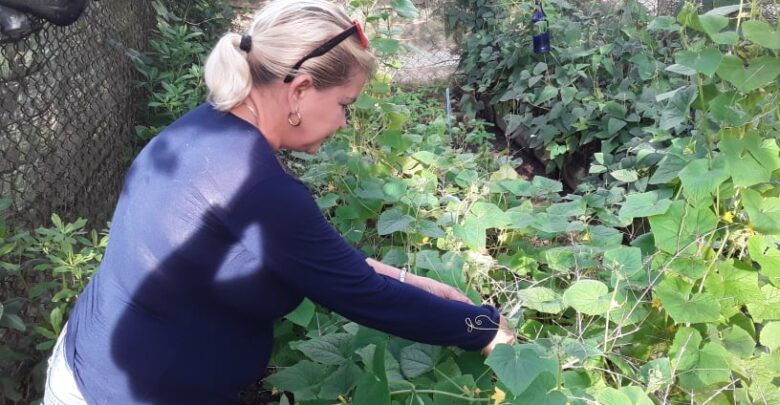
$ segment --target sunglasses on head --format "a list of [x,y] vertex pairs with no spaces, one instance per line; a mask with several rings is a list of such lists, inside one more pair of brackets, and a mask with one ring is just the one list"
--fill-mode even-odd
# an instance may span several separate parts
[[360,24],[356,19],[351,26],[313,50],[301,59],[292,67],[290,72],[284,79],[284,83],[289,83],[294,79],[294,75],[304,62],[309,59],[321,56],[328,52],[356,32],[358,34],[362,45],[365,50],[369,48],[368,40]]

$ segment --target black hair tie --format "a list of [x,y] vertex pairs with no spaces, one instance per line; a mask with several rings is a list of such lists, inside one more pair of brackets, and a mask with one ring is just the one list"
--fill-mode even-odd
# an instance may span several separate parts
[[252,45],[252,37],[249,35],[242,35],[239,47],[242,50],[247,53],[249,53],[251,49]]

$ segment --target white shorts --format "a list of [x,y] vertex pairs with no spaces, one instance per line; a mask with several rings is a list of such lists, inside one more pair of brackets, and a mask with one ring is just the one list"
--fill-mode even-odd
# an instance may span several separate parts
[[52,354],[48,361],[47,377],[45,387],[45,392],[42,405],[87,405],[79,389],[75,380],[74,374],[66,359],[65,338],[67,327],[67,323],[58,338],[53,350]]

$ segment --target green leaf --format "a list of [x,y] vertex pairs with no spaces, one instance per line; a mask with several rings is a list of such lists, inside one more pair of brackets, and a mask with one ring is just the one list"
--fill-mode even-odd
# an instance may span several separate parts
[[763,297],[758,285],[758,273],[752,269],[744,269],[735,265],[734,260],[726,260],[718,263],[717,273],[711,275],[705,282],[706,290],[718,298],[718,300],[724,308],[737,308],[742,305],[749,302],[762,299]]
[[637,193],[628,195],[625,202],[621,207],[618,215],[622,218],[634,219],[632,218],[647,217],[663,214],[668,210],[671,205],[671,201],[662,194],[669,194],[658,191],[651,191],[644,193]]
[[720,94],[709,102],[709,108],[714,118],[718,120],[727,127],[733,127],[742,125],[748,122],[753,118],[743,111],[741,104],[741,95],[735,91],[729,91]]
[[658,167],[649,180],[649,184],[655,185],[668,183],[674,180],[677,176],[680,170],[687,164],[688,161],[674,154],[667,154],[659,163]]
[[522,394],[541,373],[548,373],[558,376],[559,366],[556,358],[546,353],[543,348],[535,344],[526,344],[511,346],[499,343],[484,362],[493,369],[499,380],[516,396]]
[[706,292],[700,293],[692,293],[691,291],[693,286],[678,278],[668,278],[663,281],[655,288],[654,293],[660,300],[664,309],[675,322],[679,324],[690,323],[696,323],[717,322],[720,317],[720,304],[714,296]]
[[705,159],[697,159],[692,161],[680,171],[679,176],[683,186],[683,192],[688,202],[694,205],[711,204],[712,196],[716,194],[720,185],[730,177],[726,167],[726,161],[722,158],[717,158],[712,161]]
[[676,92],[672,97],[666,107],[662,110],[659,125],[660,129],[665,130],[673,129],[689,120],[689,109],[698,94],[696,86],[692,85],[688,85]]
[[695,329],[688,327],[680,327],[675,334],[672,345],[669,350],[669,354],[673,368],[677,370],[687,370],[693,367],[697,364],[699,357],[699,350],[702,340],[701,334]]
[[414,218],[405,214],[398,208],[394,208],[381,213],[377,225],[377,230],[379,235],[387,235],[396,232],[411,232],[411,225],[414,221]]
[[62,330],[62,323],[64,314],[63,311],[63,306],[59,306],[54,308],[49,315],[49,320],[52,326],[54,331],[58,332]]
[[558,88],[551,86],[547,85],[541,92],[538,97],[534,100],[534,104],[540,105],[549,100],[557,96],[558,94]]
[[265,378],[265,382],[280,390],[292,392],[295,396],[296,400],[302,401],[304,400],[315,399],[321,383],[327,374],[328,370],[327,366],[315,363],[308,360],[303,360],[290,367],[277,369],[277,372]]
[[354,340],[353,336],[347,333],[334,333],[324,335],[298,344],[297,349],[302,352],[310,359],[323,364],[330,365],[338,365],[343,364],[350,355],[352,351],[352,345]]
[[613,118],[610,118],[608,122],[608,133],[609,135],[613,135],[622,129],[626,126],[626,122],[625,121]]
[[780,149],[774,139],[764,139],[755,131],[750,131],[741,138],[727,133],[721,139],[719,147],[726,157],[726,164],[736,187],[747,187],[761,183],[769,182],[773,171],[780,169]]
[[610,175],[617,180],[628,183],[633,182],[638,180],[638,175],[636,170],[632,169],[621,169],[610,172]]
[[18,315],[6,312],[2,318],[0,318],[0,327],[4,327],[17,330],[21,332],[26,331],[26,325],[22,319]]
[[541,372],[532,382],[526,390],[515,398],[514,404],[518,405],[533,404],[556,405],[566,405],[568,402],[566,395],[556,389],[557,384],[556,375],[549,372]]
[[479,222],[477,218],[472,215],[467,215],[464,221],[463,225],[457,224],[453,225],[453,231],[456,237],[460,238],[468,247],[474,250],[481,250],[486,248],[486,228]]
[[773,50],[780,49],[780,31],[774,30],[767,22],[758,20],[750,20],[752,21],[747,21],[742,24],[742,30],[744,37],[754,43]]
[[384,184],[382,188],[385,195],[385,201],[392,203],[397,202],[405,195],[407,188],[407,184],[402,181],[391,181]]
[[560,89],[561,98],[562,98],[563,105],[567,105],[572,102],[577,92],[577,91],[574,87],[568,86]]
[[387,382],[381,380],[371,373],[367,373],[359,380],[357,385],[352,403],[355,405],[391,405],[390,394]]
[[662,357],[650,361],[642,366],[640,370],[642,381],[647,387],[649,392],[653,392],[668,387],[673,381],[672,376],[671,363],[668,357]]
[[411,19],[416,19],[419,15],[417,8],[415,6],[411,0],[391,0],[391,5],[398,15],[404,18]]
[[728,360],[731,356],[723,347],[714,342],[708,342],[698,351],[698,360],[695,366],[685,372],[679,374],[680,386],[690,389],[700,389],[718,383],[724,383],[729,381],[731,376],[731,370],[729,366]]
[[563,295],[564,303],[572,307],[579,312],[589,315],[602,315],[608,312],[610,308],[611,298],[608,287],[600,281],[582,279],[577,281],[566,290]]
[[415,343],[405,347],[401,350],[399,362],[404,376],[411,379],[419,376],[431,370],[435,365],[438,360],[440,352],[440,347],[419,343]]
[[697,251],[696,247],[693,243],[698,238],[711,232],[717,227],[718,217],[707,207],[694,208],[682,201],[674,201],[665,214],[653,216],[649,218],[656,245],[659,249],[671,254],[675,254],[679,251]]
[[495,204],[486,202],[475,202],[472,206],[470,211],[484,228],[500,228],[504,227],[512,222],[510,217]]
[[533,197],[540,196],[548,194],[552,194],[561,192],[563,188],[561,182],[537,175],[533,178],[532,183],[535,188],[535,190],[532,194],[527,196]]
[[597,393],[596,397],[600,405],[653,405],[653,402],[646,396],[641,388],[633,386],[628,386],[626,387],[622,387],[618,390],[610,387],[605,388]]
[[557,314],[563,311],[566,307],[561,296],[553,290],[545,287],[530,287],[517,292],[519,298],[523,300],[523,305],[531,309],[544,313]]
[[756,58],[751,60],[749,66],[745,68],[741,59],[736,56],[725,55],[717,71],[718,76],[729,82],[741,92],[748,92],[765,86],[772,82],[780,73],[780,58],[765,56]]
[[730,327],[722,332],[722,337],[721,342],[726,350],[742,358],[747,358],[753,355],[755,347],[755,343],[749,333],[740,327]]
[[[383,55],[390,55],[395,54],[399,50],[401,45],[399,41],[391,38],[378,37],[374,37],[371,41],[371,48],[376,50],[378,54]],[[395,130],[401,128],[389,128]]]
[[622,280],[627,280],[642,270],[643,265],[642,260],[642,254],[641,249],[634,247],[628,247],[622,246],[617,248],[611,249],[605,252],[603,258],[603,264],[605,269],[613,273],[613,277]]
[[678,64],[692,68],[697,72],[711,77],[716,71],[722,60],[722,53],[716,48],[706,48],[698,52],[690,51],[683,51],[676,54],[676,60]]
[[747,302],[747,308],[754,321],[760,323],[765,321],[763,320],[780,320],[780,289],[768,284],[761,287],[761,297]]
[[780,197],[764,197],[758,192],[752,189],[744,189],[742,199],[743,205],[748,214],[752,227],[759,232],[767,234],[780,234]]
[[722,29],[728,26],[728,18],[723,16],[717,15],[699,15],[698,18],[702,28],[704,32],[711,35],[719,33]]
[[413,158],[427,165],[434,165],[437,161],[437,156],[429,151],[419,151],[412,154]]
[[346,396],[357,383],[363,372],[358,366],[351,362],[347,362],[339,367],[336,371],[331,374],[324,380],[319,394],[319,398],[328,399],[336,399],[340,395]]
[[285,316],[285,320],[286,319],[295,324],[304,327],[308,326],[315,313],[315,306],[309,299],[304,299],[294,310]]
[[770,349],[770,351],[775,352],[780,348],[780,322],[775,321],[773,322],[769,322],[764,325],[760,333],[760,344]]
[[759,264],[760,268],[761,274],[769,278],[770,282],[776,286],[780,287],[780,238],[771,236],[759,235],[753,235],[748,241],[748,247],[751,259]]
[[333,193],[329,193],[319,197],[318,197],[316,201],[318,206],[321,210],[325,210],[333,207],[337,205],[339,198],[338,194]]

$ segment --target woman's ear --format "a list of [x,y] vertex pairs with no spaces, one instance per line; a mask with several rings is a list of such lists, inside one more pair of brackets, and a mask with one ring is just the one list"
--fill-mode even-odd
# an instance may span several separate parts
[[294,78],[292,82],[290,82],[288,92],[288,100],[291,111],[296,111],[295,107],[300,105],[302,100],[308,92],[314,89],[313,78],[308,74],[300,74]]

